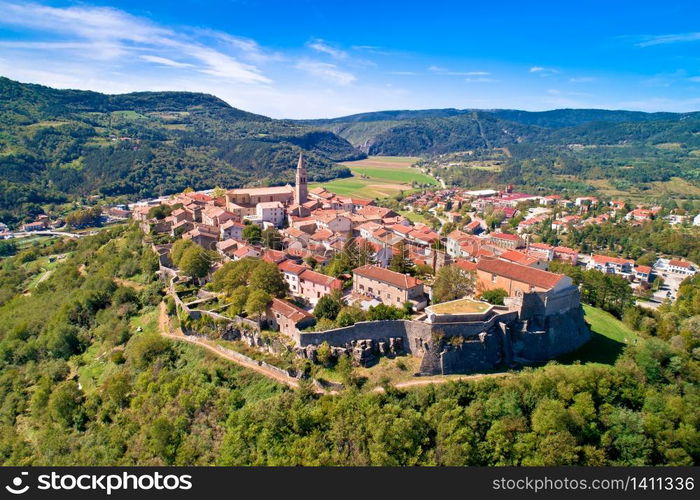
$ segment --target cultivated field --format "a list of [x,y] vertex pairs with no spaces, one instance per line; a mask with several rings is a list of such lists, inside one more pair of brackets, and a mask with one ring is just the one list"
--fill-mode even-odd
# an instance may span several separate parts
[[342,163],[352,171],[353,176],[322,183],[313,183],[311,187],[322,185],[328,190],[341,195],[369,198],[378,198],[392,196],[401,191],[407,191],[414,187],[413,182],[422,185],[439,185],[433,177],[423,173],[417,168],[412,167],[418,158],[410,157],[392,157],[372,156],[367,159]]

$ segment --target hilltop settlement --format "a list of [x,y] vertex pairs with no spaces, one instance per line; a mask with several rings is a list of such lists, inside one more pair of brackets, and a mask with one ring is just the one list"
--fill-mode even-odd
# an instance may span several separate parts
[[[185,192],[171,196],[103,209],[103,220],[136,220],[160,257],[160,273],[167,280],[171,303],[184,333],[241,341],[263,353],[292,353],[299,358],[321,363],[347,355],[358,365],[371,366],[381,358],[409,354],[420,360],[417,375],[465,373],[544,362],[575,350],[591,338],[580,301],[586,287],[564,268],[593,269],[618,278],[653,302],[653,293],[664,293],[671,300],[680,281],[696,272],[696,265],[683,259],[659,259],[650,266],[607,255],[582,254],[571,248],[533,241],[533,234],[546,229],[559,233],[609,220],[624,205],[612,203],[605,211],[597,210],[598,200],[591,197],[569,200],[559,196],[535,196],[506,189],[470,191],[458,188],[414,191],[392,207],[376,200],[337,195],[321,187],[309,189],[304,158],[299,156],[294,185]],[[624,212],[626,220],[644,220],[658,216],[657,207],[640,207]],[[52,232],[58,224],[43,217],[22,230]],[[664,275],[664,290],[651,290],[654,277]],[[427,214],[423,223],[410,215]],[[4,237],[19,236],[4,228]]]

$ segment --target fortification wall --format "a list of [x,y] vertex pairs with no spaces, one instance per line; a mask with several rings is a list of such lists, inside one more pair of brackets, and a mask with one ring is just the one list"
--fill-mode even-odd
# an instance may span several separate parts
[[513,353],[514,360],[523,363],[545,362],[577,349],[590,340],[590,330],[585,322],[582,308],[575,308],[561,314],[546,316],[543,328],[529,330],[526,324],[517,323],[512,326],[511,330]]

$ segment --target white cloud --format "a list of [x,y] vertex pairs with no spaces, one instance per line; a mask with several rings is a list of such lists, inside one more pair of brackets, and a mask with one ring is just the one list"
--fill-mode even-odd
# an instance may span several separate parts
[[317,61],[307,60],[302,60],[295,67],[313,76],[338,85],[345,86],[350,84],[356,80],[356,77],[352,74],[346,71],[340,69],[334,64]]
[[463,76],[472,77],[477,76],[477,77],[490,75],[491,73],[484,71],[456,71],[436,65],[432,65],[428,67],[429,72],[430,71],[437,74],[451,76]]
[[[0,10],[5,12],[0,19],[0,24],[22,27],[26,29],[68,37],[62,43],[87,43],[91,49],[84,52],[98,59],[123,59],[134,52],[150,51],[152,57],[159,57],[159,61],[140,58],[145,61],[163,65],[163,59],[175,60],[169,54],[188,55],[190,67],[203,73],[249,84],[266,84],[271,82],[257,67],[239,61],[234,56],[206,46],[186,36],[157,25],[146,19],[134,16],[116,9],[104,7],[77,6],[61,8],[50,7],[34,3],[17,3],[0,0]],[[246,48],[250,52],[250,44]]]
[[315,39],[308,43],[307,42],[307,47],[319,52],[329,55],[334,58],[339,59],[344,59],[348,57],[348,54],[344,51],[333,47],[323,40],[321,39]]
[[542,77],[547,77],[559,73],[559,70],[552,68],[545,67],[541,66],[533,66],[529,68],[529,73],[533,73],[537,74]]
[[573,77],[569,79],[570,84],[571,83],[585,83],[592,82],[596,80],[594,77]]
[[182,68],[190,67],[193,65],[186,63],[178,62],[164,57],[149,55],[141,55],[140,58],[145,61],[171,67]]
[[468,77],[463,80],[467,83],[483,83],[498,82],[499,80],[491,78],[483,77]]
[[651,46],[678,43],[700,41],[700,32],[690,32],[688,33],[682,33],[659,35],[650,35],[644,36],[641,42],[635,43],[639,47],[647,47]]

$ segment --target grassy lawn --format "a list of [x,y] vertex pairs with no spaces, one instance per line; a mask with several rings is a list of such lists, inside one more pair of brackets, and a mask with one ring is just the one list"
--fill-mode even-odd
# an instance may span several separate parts
[[421,184],[438,185],[436,179],[411,166],[418,160],[413,157],[392,157],[372,156],[366,159],[342,164],[351,170],[353,177],[338,179],[323,183],[312,183],[311,188],[321,185],[330,191],[340,195],[373,198],[378,198],[392,196],[400,191],[406,191],[412,189],[412,181]]
[[408,210],[405,210],[397,212],[402,215],[412,222],[414,223],[418,222],[427,224],[428,222],[426,218],[421,214]]
[[491,305],[466,298],[453,301],[447,302],[430,306],[429,309],[438,314],[449,314],[472,313],[480,313],[484,312],[491,307]]
[[558,360],[563,363],[570,363],[574,361],[603,363],[608,364],[613,364],[626,345],[635,343],[639,337],[635,332],[609,313],[597,308],[584,304],[585,319],[591,326],[591,340],[575,352],[566,355]]

